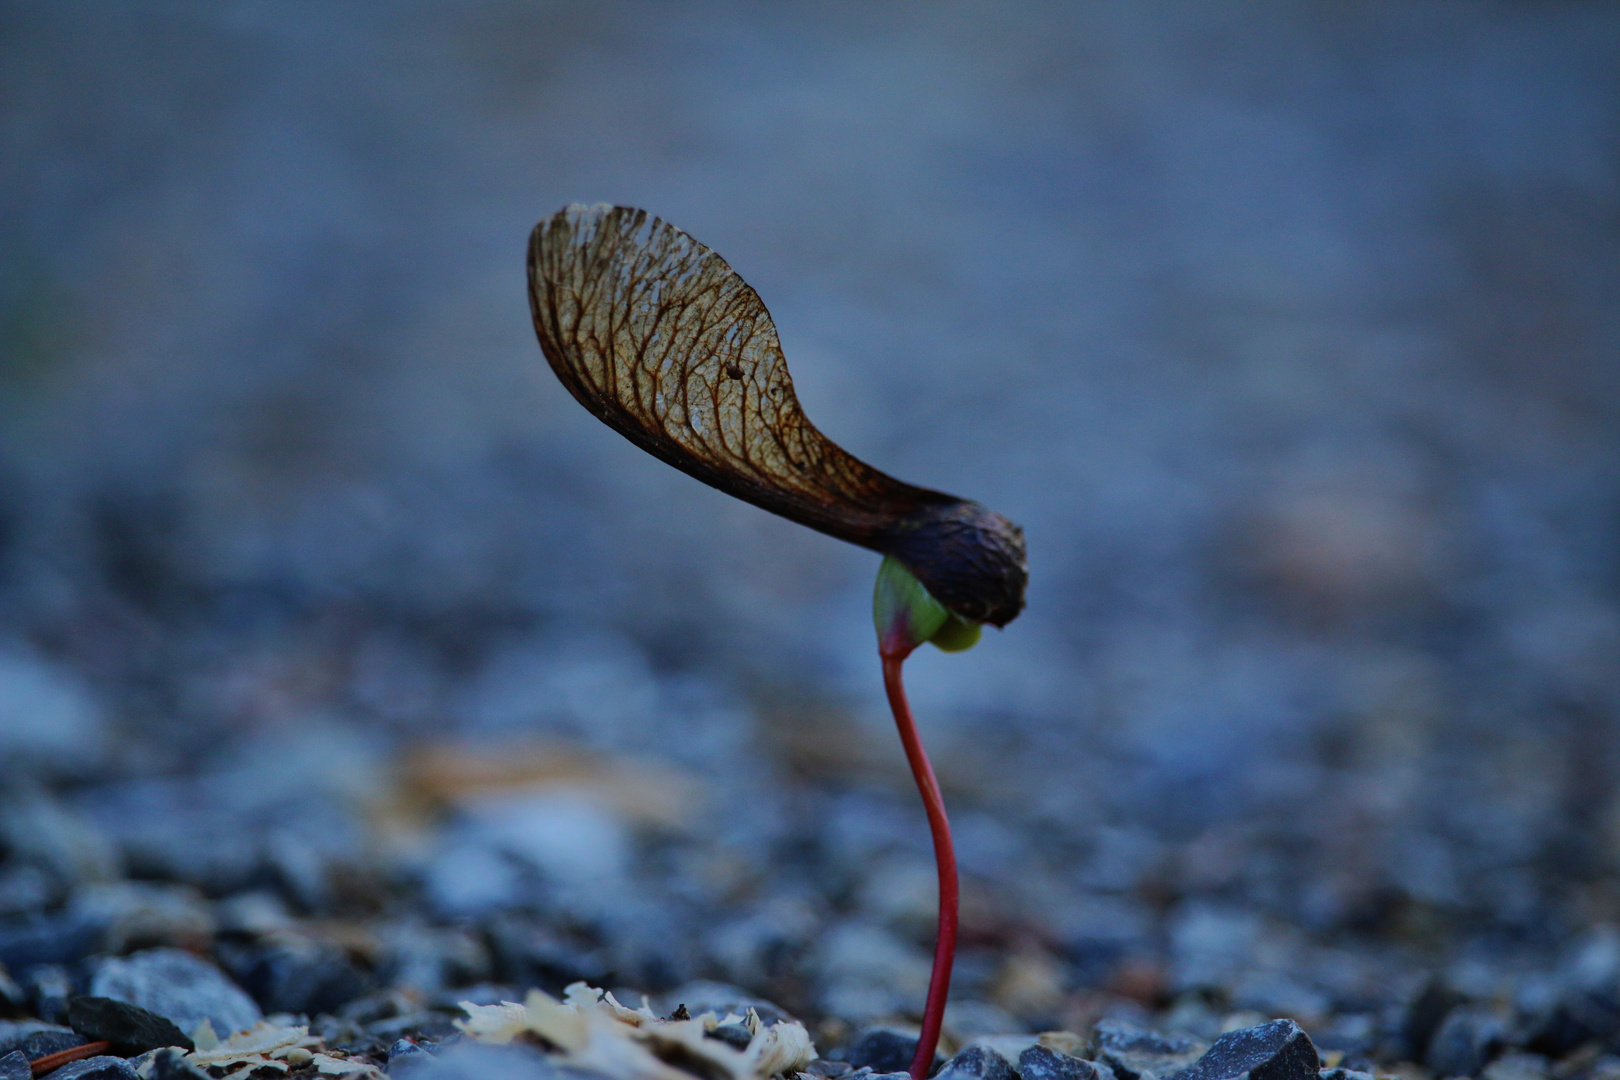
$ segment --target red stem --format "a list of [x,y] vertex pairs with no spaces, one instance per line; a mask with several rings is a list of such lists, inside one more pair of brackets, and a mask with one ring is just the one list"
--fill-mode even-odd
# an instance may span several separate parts
[[881,652],[885,688],[905,752],[926,809],[933,840],[939,880],[938,927],[934,960],[917,1052],[910,1067],[911,1080],[927,1080],[940,1036],[956,946],[959,902],[958,878],[953,843],[939,786],[919,736],[903,686],[901,671],[906,652],[884,647]]

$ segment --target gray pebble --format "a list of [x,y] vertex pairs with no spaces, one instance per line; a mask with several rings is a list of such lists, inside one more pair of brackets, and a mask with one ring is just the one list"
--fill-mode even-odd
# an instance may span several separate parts
[[408,1036],[418,1038],[441,1039],[455,1033],[454,1019],[445,1013],[432,1011],[415,1011],[401,1015],[384,1019],[365,1025],[366,1033],[385,1043],[394,1043]]
[[390,1065],[396,1058],[432,1056],[429,1050],[414,1041],[402,1038],[396,1041],[390,1048],[388,1052],[388,1060]]
[[1064,1054],[1044,1046],[1036,1045],[1025,1049],[1018,1058],[1018,1072],[1023,1080],[1115,1080],[1111,1069],[1106,1065]]
[[170,1020],[188,1036],[206,1019],[221,1038],[253,1026],[262,1016],[256,1003],[215,966],[188,953],[171,948],[156,948],[133,954],[126,958],[111,958],[102,963],[91,980],[90,994],[128,1002]]
[[936,1075],[936,1080],[1016,1080],[1016,1075],[1012,1067],[1001,1054],[982,1046],[970,1046],[945,1062]]
[[559,1065],[533,1049],[517,1045],[497,1046],[467,1041],[459,1043],[419,1064],[413,1060],[396,1074],[414,1080],[584,1080],[595,1075],[584,1071]]
[[842,1058],[857,1070],[870,1067],[877,1074],[907,1071],[918,1047],[918,1036],[891,1028],[875,1027],[860,1031],[843,1051]]
[[42,964],[59,965],[75,963],[96,950],[99,937],[96,928],[73,915],[58,913],[50,915],[33,915],[25,919],[11,920],[0,926],[0,962],[10,969],[25,970]]
[[1270,1022],[1230,1032],[1220,1037],[1196,1063],[1176,1076],[1176,1080],[1234,1080],[1243,1076],[1255,1080],[1317,1080],[1321,1064],[1319,1055],[1308,1036],[1294,1020],[1275,1020]]
[[371,982],[351,963],[340,948],[282,934],[276,942],[251,949],[230,965],[243,985],[267,1011],[312,1015],[324,1012],[334,1013],[372,988]]
[[135,1071],[126,1059],[110,1056],[97,1056],[69,1063],[46,1075],[46,1080],[138,1080]]
[[434,1056],[422,1046],[407,1039],[400,1039],[391,1046],[388,1053],[385,1070],[391,1076],[412,1075],[432,1061]]
[[33,1003],[35,1015],[48,1022],[58,1024],[66,1022],[68,1001],[74,991],[73,980],[65,969],[58,965],[41,965],[26,973],[25,987]]
[[1407,1008],[1401,1024],[1401,1036],[1405,1044],[1406,1055],[1414,1060],[1422,1060],[1432,1039],[1448,1015],[1467,1000],[1441,979],[1431,979]]
[[14,1015],[26,1012],[29,1001],[29,994],[10,975],[3,966],[0,966],[0,1008],[4,1008],[8,1013]]
[[1423,1063],[1440,1076],[1477,1076],[1494,1055],[1503,1041],[1504,1027],[1500,1019],[1486,1010],[1466,1006],[1454,1009],[1447,1015],[1429,1042]]
[[1204,1044],[1190,1038],[1166,1035],[1111,1018],[1099,1021],[1093,1031],[1092,1044],[1095,1060],[1111,1069],[1119,1080],[1156,1080],[1187,1068],[1197,1059],[1204,1049]]
[[0,1080],[31,1080],[32,1075],[30,1061],[26,1054],[19,1050],[14,1050],[0,1057]]
[[1620,1034],[1620,1002],[1610,993],[1568,988],[1551,1004],[1532,1017],[1524,1043],[1536,1051],[1556,1057],[1562,1057],[1589,1042],[1605,1042]]
[[16,1021],[0,1021],[0,1054],[5,1054],[15,1050],[20,1051],[31,1060],[84,1044],[87,1040],[68,1027],[39,1021],[20,1020]]
[[1483,1080],[1545,1080],[1552,1072],[1549,1060],[1539,1055],[1520,1053],[1508,1053],[1487,1065],[1482,1074]]
[[159,1048],[181,1046],[190,1049],[192,1044],[189,1038],[170,1021],[135,1005],[114,999],[84,995],[71,998],[68,1013],[70,1022],[74,1030],[90,1041],[106,1041],[127,1052],[147,1051]]

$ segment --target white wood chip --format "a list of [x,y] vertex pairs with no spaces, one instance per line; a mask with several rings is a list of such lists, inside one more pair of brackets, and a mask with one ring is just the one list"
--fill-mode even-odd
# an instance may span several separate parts
[[365,1062],[334,1057],[323,1053],[314,1053],[312,1059],[319,1073],[337,1077],[362,1077],[368,1080],[381,1080],[383,1073],[375,1066]]
[[[805,1027],[794,1021],[765,1026],[752,1008],[745,1016],[705,1014],[686,1021],[669,1021],[656,1016],[646,1004],[635,1010],[621,1004],[608,992],[577,983],[568,986],[561,1002],[533,989],[522,1005],[508,1001],[492,1007],[461,1003],[469,1018],[456,1024],[469,1038],[490,1043],[508,1043],[521,1036],[535,1036],[556,1050],[562,1062],[623,1080],[694,1080],[693,1073],[668,1064],[663,1058],[698,1059],[705,1063],[704,1075],[739,1080],[759,1080],[800,1070],[817,1056]],[[754,1036],[743,1052],[704,1034],[721,1023],[745,1024]]]

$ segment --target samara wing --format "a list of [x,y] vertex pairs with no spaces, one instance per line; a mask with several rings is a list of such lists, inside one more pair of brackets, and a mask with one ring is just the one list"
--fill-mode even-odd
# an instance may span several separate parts
[[711,249],[645,211],[622,207],[575,205],[536,225],[529,246],[531,312],[542,349],[558,378],[589,411],[646,451],[722,491],[812,528],[902,559],[942,603],[966,618],[1003,625],[1021,610],[1026,574],[1021,530],[976,503],[898,481],[853,457],[814,428],[799,406],[772,319],[756,293]]

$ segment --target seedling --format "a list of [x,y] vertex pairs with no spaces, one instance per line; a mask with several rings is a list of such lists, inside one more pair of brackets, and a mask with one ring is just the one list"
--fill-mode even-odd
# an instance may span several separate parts
[[528,264],[531,308],[541,349],[564,386],[594,415],[644,450],[713,487],[806,526],[883,554],[873,601],[885,690],[930,822],[939,876],[939,932],[919,1043],[910,1071],[914,1080],[925,1080],[937,1047],[954,956],[958,916],[958,885],[953,845],[941,794],[907,702],[901,672],[904,659],[925,641],[951,652],[973,646],[984,622],[1001,628],[1022,611],[1027,574],[1022,530],[978,503],[903,483],[861,462],[820,433],[800,410],[773,322],[758,295],[714,251],[645,211],[623,207],[575,205],[538,224],[531,235]]

